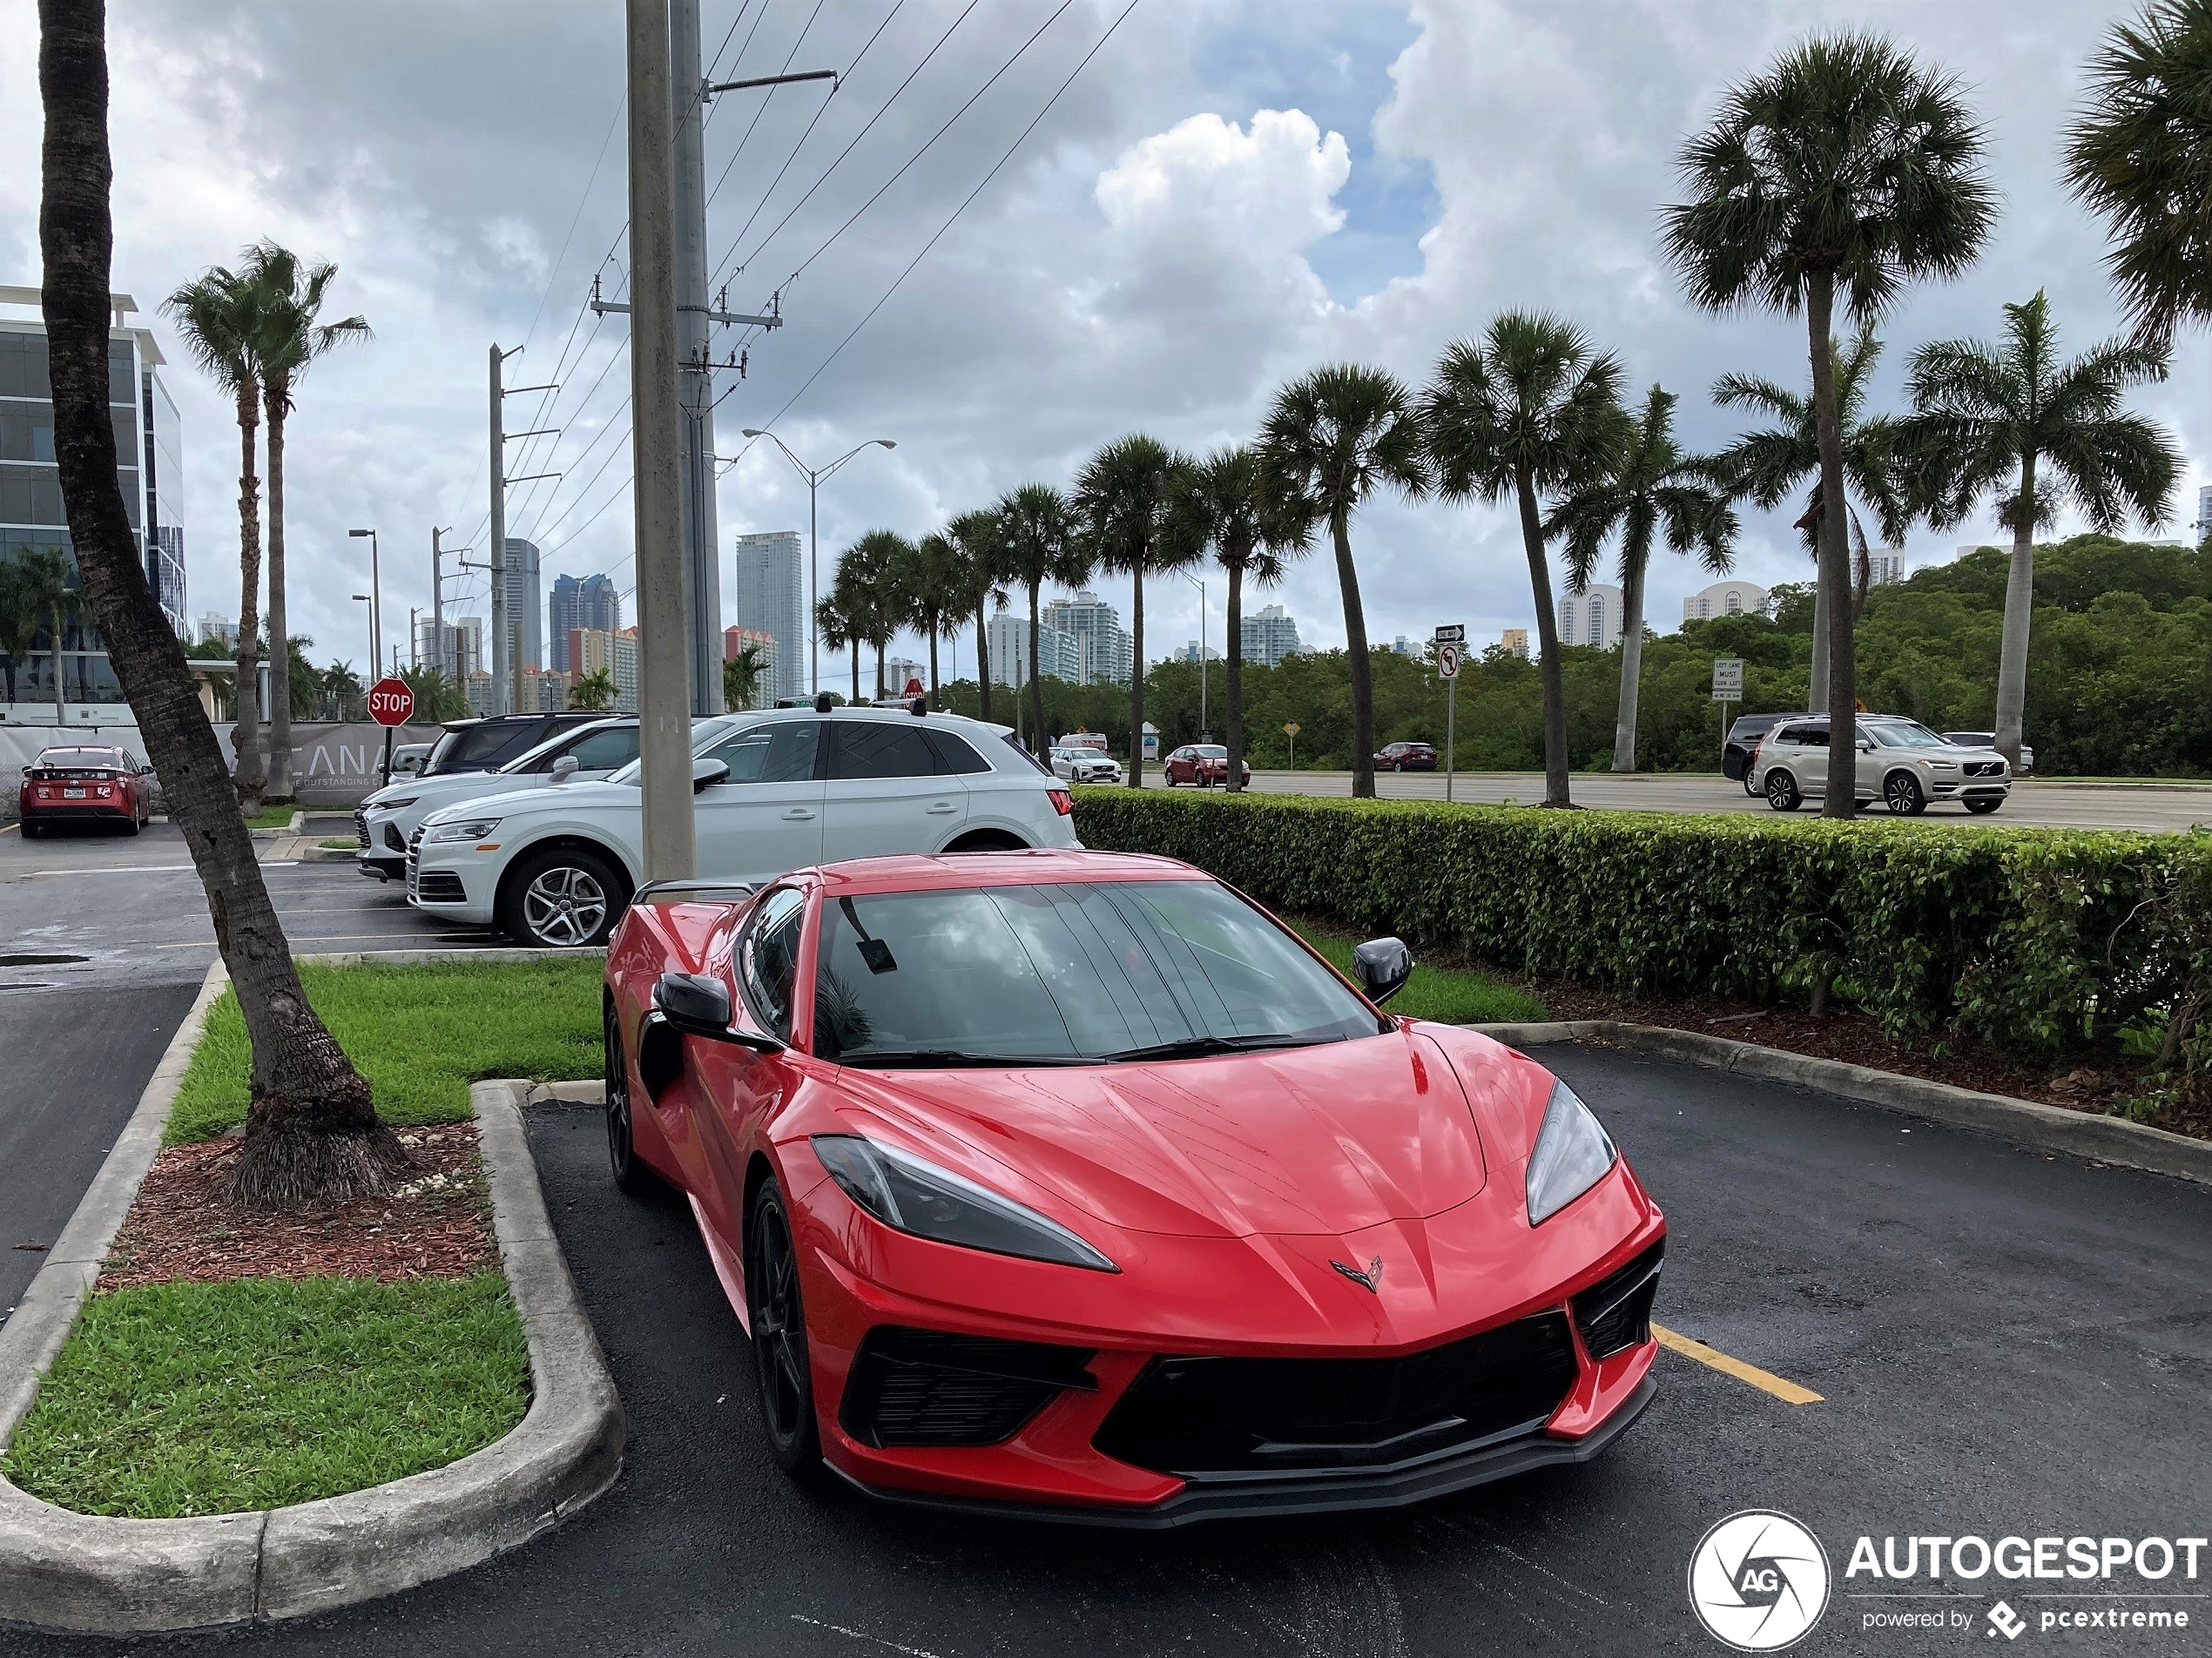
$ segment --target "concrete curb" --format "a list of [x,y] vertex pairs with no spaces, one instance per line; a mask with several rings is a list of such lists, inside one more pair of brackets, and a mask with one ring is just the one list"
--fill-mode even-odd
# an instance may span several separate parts
[[[310,1614],[391,1594],[465,1569],[552,1528],[611,1486],[620,1471],[625,1429],[620,1403],[545,1209],[520,1110],[530,1098],[553,1096],[523,1082],[475,1083],[471,1092],[505,1273],[526,1330],[534,1396],[523,1423],[496,1443],[446,1466],[361,1492],[273,1511],[184,1520],[116,1520],[83,1515],[42,1502],[0,1479],[0,1620],[107,1634],[173,1631]],[[0,1449],[30,1408],[155,1153],[179,1085],[225,975],[216,963],[118,1142],[22,1303],[0,1332]]]
[[1556,1042],[1599,1041],[1629,1049],[1820,1091],[1890,1111],[1993,1134],[2021,1146],[2057,1152],[2212,1185],[2212,1143],[2120,1119],[2004,1096],[1704,1034],[1611,1021],[1581,1021],[1530,1024],[1479,1024],[1469,1027],[1511,1047],[1524,1048]]

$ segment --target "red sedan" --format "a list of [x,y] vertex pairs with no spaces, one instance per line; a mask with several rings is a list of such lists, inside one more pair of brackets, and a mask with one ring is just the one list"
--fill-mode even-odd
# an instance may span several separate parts
[[862,860],[794,873],[752,895],[698,881],[643,889],[612,940],[605,973],[608,1132],[615,1181],[632,1193],[666,1181],[685,1194],[731,1305],[750,1334],[761,1423],[772,1455],[794,1478],[829,1473],[884,1500],[1158,1528],[1215,1517],[1397,1506],[1602,1451],[1653,1397],[1651,1314],[1665,1223],[1589,1109],[1539,1063],[1471,1031],[1384,1014],[1413,962],[1394,938],[1360,946],[1356,986],[1242,896],[1184,864],[1117,853],[1039,853]]
[[[1189,745],[1171,751],[1163,764],[1163,774],[1169,787],[1186,782],[1202,787],[1225,785],[1228,775],[1228,753],[1225,746],[1216,745]],[[1241,784],[1249,787],[1251,770],[1247,763],[1241,765]]]
[[63,823],[75,822],[119,826],[126,834],[136,835],[152,817],[151,795],[144,778],[150,773],[132,754],[118,746],[53,746],[42,751],[25,770],[18,790],[18,810],[24,838],[36,837]]

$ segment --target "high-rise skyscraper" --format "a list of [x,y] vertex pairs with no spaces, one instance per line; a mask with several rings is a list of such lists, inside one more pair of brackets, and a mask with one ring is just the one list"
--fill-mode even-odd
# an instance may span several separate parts
[[[1069,598],[1054,598],[1043,607],[1040,623],[1067,634],[1076,643],[1076,672],[1068,676],[1079,684],[1128,684],[1133,650],[1130,636],[1121,625],[1116,608],[1086,589]],[[1046,674],[1054,672],[1051,655],[1041,644],[1040,655]],[[991,675],[995,683],[1001,678],[995,660]]]
[[505,581],[507,588],[507,610],[509,627],[519,633],[519,656],[513,666],[544,667],[544,612],[539,549],[529,541],[509,536],[505,543]]
[[1285,656],[1298,652],[1303,649],[1296,619],[1286,613],[1283,605],[1277,603],[1244,613],[1240,618],[1241,650],[1244,664],[1276,667]]
[[774,698],[797,700],[809,694],[810,660],[801,538],[796,530],[740,535],[736,537],[735,589],[736,625],[771,636],[777,641]]
[[617,632],[621,628],[619,596],[610,577],[602,573],[580,578],[565,574],[556,576],[549,600],[550,669],[569,671],[569,634],[576,630]]

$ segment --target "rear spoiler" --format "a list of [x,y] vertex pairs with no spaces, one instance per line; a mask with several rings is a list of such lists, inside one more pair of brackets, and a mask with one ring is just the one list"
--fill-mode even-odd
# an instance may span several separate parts
[[757,885],[742,881],[705,879],[676,879],[647,883],[633,895],[632,903],[643,903],[673,899],[703,900],[711,894],[725,895],[732,902],[750,897],[759,890]]

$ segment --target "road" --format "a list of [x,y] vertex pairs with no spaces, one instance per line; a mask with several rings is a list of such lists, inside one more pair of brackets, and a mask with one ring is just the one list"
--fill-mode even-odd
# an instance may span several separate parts
[[[1841,1576],[1857,1535],[2205,1535],[2212,1526],[2202,1381],[2212,1362],[2212,1190],[2081,1163],[1787,1088],[1599,1049],[1548,1049],[1549,1057],[1606,1121],[1669,1213],[1672,1232],[1659,1321],[1824,1396],[1797,1406],[1670,1351],[1660,1354],[1658,1400],[1607,1457],[1399,1513],[1222,1525],[1153,1538],[934,1518],[799,1492],[770,1466],[757,1435],[745,1345],[682,1208],[624,1200],[610,1185],[597,1112],[554,1107],[533,1114],[531,1135],[554,1219],[619,1385],[630,1426],[628,1466],[617,1488],[564,1529],[516,1554],[396,1600],[225,1641],[236,1652],[354,1657],[567,1654],[752,1654],[809,1658],[991,1654],[1454,1658],[1461,1655],[1717,1653],[1686,1604],[1685,1565],[1707,1527],[1744,1506],[1778,1507],[1815,1530],[1837,1574],[1835,1601],[1803,1652],[1984,1651],[1998,1587],[1956,1603],[1973,1627],[1952,1637],[1861,1633],[1867,1611],[1935,1603],[1848,1598],[1882,1586]],[[2049,1633],[2029,1641],[2036,1651],[2203,1652],[2199,1640]],[[108,1642],[0,1631],[5,1658],[61,1658],[118,1649]]]
[[[2212,785],[2046,783],[2030,779],[2019,783],[2000,812],[1977,819],[1958,805],[1933,805],[1921,822],[2037,826],[2179,832],[2196,825],[2212,825]],[[1589,807],[1684,813],[1771,812],[1763,800],[1748,798],[1740,785],[1714,775],[1647,773],[1617,777],[1608,774],[1575,774],[1570,792],[1575,803]],[[1537,773],[1465,773],[1454,778],[1453,799],[1471,804],[1536,805],[1544,798],[1544,778]],[[1253,792],[1349,797],[1351,772],[1255,771],[1251,779]],[[1441,773],[1382,773],[1377,777],[1377,793],[1383,799],[1444,799],[1445,778]],[[1147,786],[1158,786],[1157,772],[1147,771]]]

